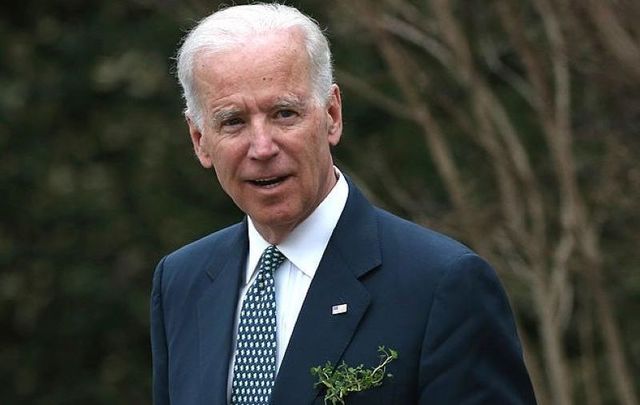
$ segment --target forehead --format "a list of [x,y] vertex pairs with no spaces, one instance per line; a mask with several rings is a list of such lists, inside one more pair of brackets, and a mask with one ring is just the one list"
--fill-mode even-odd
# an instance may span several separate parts
[[310,81],[310,68],[309,57],[305,47],[303,34],[297,27],[283,30],[273,31],[258,35],[248,35],[240,40],[237,44],[226,49],[214,52],[203,51],[196,56],[194,67],[194,76],[197,86],[206,91],[220,92],[230,88],[251,88],[255,89],[279,83],[291,86],[308,86]]

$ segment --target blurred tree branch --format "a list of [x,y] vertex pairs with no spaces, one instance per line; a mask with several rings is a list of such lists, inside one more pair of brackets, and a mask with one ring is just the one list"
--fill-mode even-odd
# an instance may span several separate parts
[[[492,1],[481,18],[463,13],[455,0],[431,0],[419,6],[404,0],[367,1],[359,0],[342,6],[342,12],[366,30],[388,68],[389,75],[400,91],[399,96],[390,96],[341,69],[339,77],[346,78],[344,85],[392,115],[412,121],[418,126],[450,200],[457,231],[479,251],[515,274],[530,288],[530,296],[535,305],[546,381],[543,385],[537,360],[530,360],[539,397],[551,403],[565,405],[575,403],[574,382],[565,342],[565,332],[575,316],[574,306],[583,300],[595,299],[595,311],[610,367],[611,379],[619,402],[628,405],[637,404],[631,372],[627,363],[611,297],[604,286],[599,225],[607,216],[579,185],[573,119],[580,102],[572,99],[574,82],[589,82],[575,73],[576,32],[571,30],[585,23],[575,15],[575,5],[568,0]],[[625,6],[637,13],[640,6],[631,2],[617,4],[590,0],[585,6],[600,34],[600,39],[629,71],[637,69],[637,43],[613,8]],[[494,204],[484,206],[477,204],[479,194],[488,195],[476,187],[474,181],[463,174],[470,163],[459,160],[450,134],[454,127],[485,152],[485,162],[493,170],[472,172],[477,176],[489,176],[481,182],[495,186]],[[429,218],[428,213],[394,184],[393,166],[378,158],[376,173],[400,205],[415,218]],[[585,385],[591,401],[598,403],[595,369],[588,324],[580,317]],[[486,73],[505,72],[503,83],[524,103],[513,103],[502,86]],[[581,279],[589,286],[589,297],[574,298],[576,282]],[[549,156],[542,156],[536,147],[542,141]],[[531,344],[525,344],[528,359],[535,359]],[[534,122],[522,127],[523,113]],[[516,56],[515,61],[504,62],[504,54]],[[448,101],[453,90],[458,100]],[[491,212],[500,206],[499,214]]]

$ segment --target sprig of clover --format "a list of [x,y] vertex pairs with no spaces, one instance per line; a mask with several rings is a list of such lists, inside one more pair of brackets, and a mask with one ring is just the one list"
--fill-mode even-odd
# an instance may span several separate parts
[[362,363],[356,367],[350,367],[343,361],[340,365],[336,367],[329,361],[323,365],[311,368],[311,374],[318,377],[318,382],[315,384],[316,388],[325,388],[325,392],[324,403],[334,405],[345,405],[344,399],[349,393],[361,391],[380,386],[385,377],[392,377],[392,374],[386,372],[387,365],[398,357],[397,351],[380,346],[378,350],[380,360],[380,364],[373,368],[365,368]]

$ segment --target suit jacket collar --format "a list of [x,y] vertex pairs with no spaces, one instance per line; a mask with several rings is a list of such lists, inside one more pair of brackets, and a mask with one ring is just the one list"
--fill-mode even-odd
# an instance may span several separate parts
[[[306,297],[278,374],[272,397],[272,403],[297,405],[311,403],[318,394],[310,368],[330,361],[335,364],[339,363],[369,305],[370,300],[369,293],[358,279],[381,263],[381,258],[375,210],[347,176],[349,184],[349,196],[344,210],[332,235]],[[209,282],[199,300],[197,311],[201,403],[223,404],[227,402],[227,387],[230,358],[232,354],[235,319],[241,281],[248,250],[246,219],[240,226],[236,226],[221,244],[217,245],[211,253],[210,261],[205,264],[205,282]],[[331,315],[332,305],[347,304],[348,308],[345,314]],[[222,257],[228,257],[223,264],[213,263]]]
[[[197,310],[199,363],[200,389],[200,403],[226,404],[227,400],[227,387],[229,364],[233,348],[233,338],[235,322],[235,316],[243,270],[245,266],[248,248],[246,220],[234,228],[226,239],[211,252],[211,262],[205,265],[205,280],[208,284],[205,288],[198,302]],[[221,260],[221,258],[227,258],[222,264],[212,262]]]
[[[272,404],[307,404],[312,402],[319,392],[315,387],[315,379],[310,373],[310,368],[331,361],[334,365],[339,363],[369,305],[370,297],[367,290],[358,279],[381,263],[381,258],[375,209],[364,197],[349,179],[349,196],[344,210],[329,243],[307,294],[278,374],[272,397]],[[332,316],[332,305],[347,304],[347,313]]]

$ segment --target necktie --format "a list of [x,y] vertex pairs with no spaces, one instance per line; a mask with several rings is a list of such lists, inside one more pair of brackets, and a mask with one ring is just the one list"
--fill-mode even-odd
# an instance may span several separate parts
[[272,244],[263,253],[259,261],[257,277],[246,293],[240,314],[237,337],[236,354],[233,373],[231,405],[255,405],[268,404],[275,378],[276,366],[276,312],[275,289],[273,273],[286,257]]

